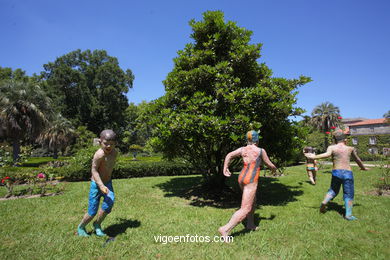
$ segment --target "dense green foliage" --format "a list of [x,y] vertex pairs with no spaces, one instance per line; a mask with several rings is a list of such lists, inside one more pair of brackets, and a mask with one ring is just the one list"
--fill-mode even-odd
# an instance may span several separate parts
[[[357,150],[359,157],[363,160],[376,160],[378,159],[378,155],[369,153],[369,149],[374,147],[378,149],[378,153],[382,155],[382,152],[383,148],[387,148],[390,147],[390,135],[369,135],[371,136],[364,135],[360,135],[358,136],[351,136],[351,138],[356,138],[358,142],[357,145],[353,145]],[[375,137],[376,141],[376,145],[370,145],[369,142],[370,137]]]
[[[130,161],[126,162],[118,162],[115,167],[113,172],[112,179],[142,177],[165,176],[172,176],[187,175],[194,174],[195,170],[187,164],[178,162],[161,161],[155,162],[135,161],[133,162]],[[71,181],[83,181],[91,179],[91,175],[90,164],[89,168],[85,168],[79,167],[77,163],[80,160],[76,160],[70,161],[70,164],[61,168],[55,169],[50,170],[50,172],[62,177],[66,180]]]
[[22,69],[17,69],[13,70],[12,68],[5,67],[1,67],[0,65],[0,83],[5,81],[9,81],[11,80],[16,81],[20,81],[26,83],[29,81],[29,77],[26,74]]
[[123,71],[120,67],[117,58],[109,56],[104,50],[85,51],[77,50],[57,58],[54,62],[50,62],[44,65],[45,71],[40,74],[46,90],[49,96],[53,99],[56,109],[76,126],[85,125],[88,129],[97,134],[103,129],[109,128],[116,129],[123,127],[124,117],[124,112],[128,105],[126,94],[133,84],[134,76],[130,70]]
[[194,41],[186,45],[184,49],[178,52],[178,56],[174,60],[174,69],[168,75],[164,82],[166,94],[155,102],[154,112],[151,113],[155,127],[153,143],[167,158],[183,157],[195,166],[203,169],[211,175],[221,175],[223,160],[227,153],[245,144],[245,133],[252,129],[259,130],[262,137],[260,145],[266,149],[271,157],[276,158],[280,161],[287,161],[291,159],[294,148],[298,146],[299,129],[288,120],[288,116],[299,115],[303,110],[294,107],[296,101],[297,87],[310,81],[310,78],[302,76],[298,79],[288,79],[272,77],[272,71],[263,63],[259,64],[261,44],[250,44],[252,32],[244,28],[238,27],[233,21],[225,22],[223,13],[210,11],[204,13],[202,22],[191,21],[192,32],[191,37]]
[[131,102],[125,112],[125,118],[126,122],[125,131],[122,132],[122,138],[121,143],[118,145],[122,152],[126,152],[130,151],[130,145],[137,145],[143,147],[146,145],[151,135],[152,127],[149,123],[150,119],[148,114],[149,108],[153,103],[149,103],[144,101],[137,105]]
[[91,171],[92,159],[94,154],[99,147],[93,146],[88,146],[87,148],[83,148],[78,150],[68,161],[69,163],[63,167],[50,169],[50,171],[53,175],[64,177],[65,180],[70,180],[74,181],[81,180],[87,180],[91,178]]
[[322,153],[326,151],[327,147],[325,147],[324,140],[324,133],[321,132],[317,130],[313,130],[313,131],[307,134],[306,139],[306,145],[314,148],[317,154],[318,153]]

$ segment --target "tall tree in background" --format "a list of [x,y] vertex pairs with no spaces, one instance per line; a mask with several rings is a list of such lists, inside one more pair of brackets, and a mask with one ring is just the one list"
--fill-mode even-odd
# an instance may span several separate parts
[[4,125],[5,133],[7,139],[10,139],[13,145],[13,158],[15,162],[19,158],[21,141],[26,140],[35,140],[36,138],[48,123],[48,119],[52,113],[51,104],[51,100],[46,95],[46,94],[39,86],[28,83],[20,82],[11,80],[0,83],[0,91],[2,94],[0,98],[0,114],[1,120]]
[[124,126],[124,113],[128,105],[128,101],[125,95],[132,86],[134,77],[130,69],[125,71],[120,68],[117,58],[109,56],[104,50],[84,51],[76,50],[58,58],[54,61],[44,65],[44,70],[41,74],[42,79],[46,81],[45,88],[51,98],[53,99],[56,106],[63,116],[71,120],[74,125],[86,125],[88,129],[97,134],[104,128],[109,128],[118,129]]
[[292,150],[296,144],[294,138],[297,134],[298,128],[291,124],[287,117],[300,114],[302,110],[293,106],[296,102],[297,87],[310,81],[310,78],[302,76],[298,79],[272,78],[272,72],[264,63],[260,64],[256,61],[260,56],[261,44],[249,44],[252,32],[244,28],[239,27],[232,21],[225,23],[223,13],[219,11],[208,11],[203,14],[203,21],[190,21],[193,43],[187,44],[174,60],[174,69],[168,75],[164,82],[166,95],[155,101],[154,112],[150,113],[154,118],[155,125],[153,143],[169,158],[181,157],[202,169],[207,179],[218,185],[223,184],[223,160],[228,152],[245,144],[245,133],[250,129],[260,130],[260,134],[263,138],[261,145],[267,148],[271,157],[287,160],[291,157]]
[[130,145],[137,145],[141,147],[144,147],[152,134],[152,126],[149,121],[150,121],[150,117],[148,113],[149,109],[153,104],[143,101],[137,105],[131,102],[125,112],[126,122],[126,126],[123,132],[122,144],[127,147],[121,147],[121,150],[127,152],[129,149]]
[[[321,131],[325,133],[329,133],[330,132],[332,128],[341,126],[341,120],[340,111],[338,107],[329,102],[325,102],[315,107],[312,112],[312,123],[314,127]],[[325,150],[329,143],[328,139],[325,135]]]
[[18,69],[12,70],[12,68],[6,67],[1,67],[0,65],[0,82],[8,81],[12,80],[13,81],[23,82],[25,83],[29,82],[30,79],[22,69]]

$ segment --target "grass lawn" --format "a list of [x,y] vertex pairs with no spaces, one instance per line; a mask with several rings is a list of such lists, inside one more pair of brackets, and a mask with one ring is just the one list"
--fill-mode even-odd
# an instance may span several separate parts
[[112,212],[103,224],[106,233],[116,237],[114,241],[104,244],[107,238],[96,237],[82,238],[74,235],[77,226],[87,207],[89,182],[67,183],[65,194],[57,196],[49,197],[0,201],[0,253],[2,259],[276,259],[389,259],[390,255],[389,241],[390,237],[390,198],[373,196],[368,194],[379,177],[379,168],[364,173],[355,168],[355,200],[354,215],[360,219],[351,223],[342,218],[343,208],[342,194],[338,195],[325,214],[319,214],[318,208],[330,184],[330,167],[322,169],[318,177],[318,184],[314,186],[308,184],[304,166],[297,166],[286,169],[287,176],[276,178],[260,178],[256,218],[261,230],[254,232],[246,232],[241,224],[233,230],[234,242],[229,244],[212,242],[208,243],[156,243],[154,236],[210,236],[212,240],[217,233],[217,228],[227,222],[239,205],[240,198],[236,181],[237,175],[229,179],[229,183],[236,192],[214,196],[208,195],[199,188],[201,176],[136,178],[130,179],[113,180],[116,197],[116,203]]

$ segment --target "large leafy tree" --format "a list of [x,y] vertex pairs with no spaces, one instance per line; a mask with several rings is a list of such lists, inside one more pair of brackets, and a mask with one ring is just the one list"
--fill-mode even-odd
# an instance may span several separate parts
[[263,63],[259,63],[261,44],[250,44],[252,32],[244,28],[238,27],[235,22],[225,22],[223,13],[219,11],[208,11],[203,14],[203,21],[190,20],[192,42],[187,44],[174,60],[174,67],[164,82],[166,93],[163,97],[155,101],[154,110],[150,113],[154,118],[155,125],[153,143],[169,158],[181,157],[202,169],[209,180],[217,180],[218,185],[223,183],[222,176],[223,160],[228,152],[245,144],[245,133],[252,129],[259,130],[262,137],[261,145],[265,147],[269,153],[274,159],[287,160],[291,157],[291,152],[295,144],[295,139],[298,129],[288,120],[289,116],[299,115],[302,110],[293,106],[296,102],[297,87],[310,81],[310,78],[302,76],[298,79],[288,79],[272,77],[272,71]]
[[49,125],[46,129],[43,130],[37,140],[39,142],[53,152],[53,158],[58,158],[58,152],[60,151],[64,152],[65,148],[73,141],[76,136],[75,130],[69,120],[66,119],[59,114],[55,118]]
[[11,80],[12,81],[5,81],[0,84],[0,91],[2,94],[0,98],[0,116],[6,138],[10,139],[13,144],[13,158],[15,162],[19,158],[20,148],[21,141],[27,140],[31,141],[35,140],[40,133],[46,126],[48,122],[48,119],[52,113],[52,110],[50,106],[51,101],[40,87],[34,84]]
[[132,86],[134,77],[130,69],[125,71],[120,68],[117,58],[109,56],[106,51],[102,50],[87,51],[76,50],[58,58],[54,61],[44,65],[44,70],[41,74],[42,79],[46,81],[46,90],[63,116],[71,120],[74,125],[86,125],[88,129],[97,134],[104,128],[112,128],[117,129],[124,125],[124,112],[129,104],[126,95],[125,95]]

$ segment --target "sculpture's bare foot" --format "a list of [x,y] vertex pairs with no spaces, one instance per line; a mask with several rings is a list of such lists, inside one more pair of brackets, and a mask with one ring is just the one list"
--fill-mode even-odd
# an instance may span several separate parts
[[231,242],[230,241],[228,237],[228,232],[223,229],[223,227],[220,227],[218,230],[218,231],[221,235],[222,238],[223,236],[223,242],[227,243]]

